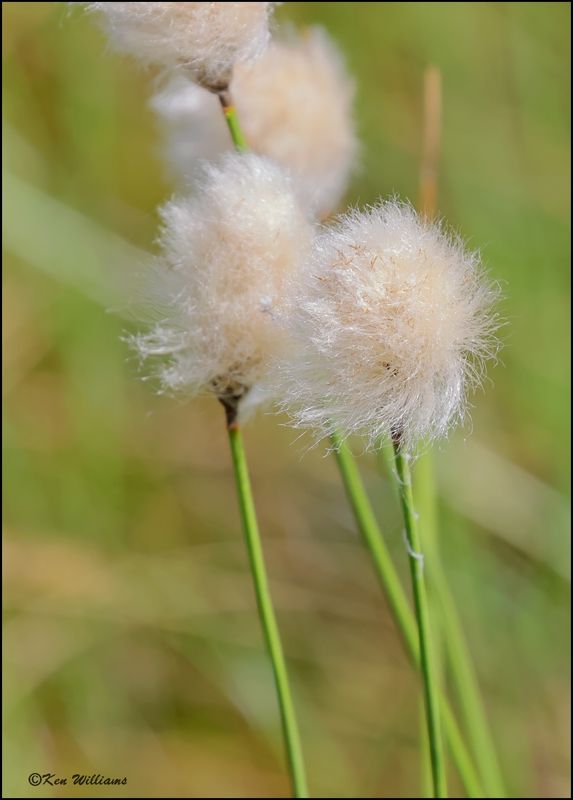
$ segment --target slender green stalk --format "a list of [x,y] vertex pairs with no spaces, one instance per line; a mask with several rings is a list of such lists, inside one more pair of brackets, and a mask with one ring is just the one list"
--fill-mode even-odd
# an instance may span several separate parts
[[[347,445],[336,434],[331,437],[334,453],[349,502],[353,511],[358,528],[371,555],[378,580],[384,592],[404,643],[408,656],[416,667],[420,668],[420,652],[415,619],[380,530],[355,462]],[[453,713],[446,698],[442,694],[441,699],[442,719],[446,738],[455,764],[467,794],[471,798],[483,797],[481,786],[470,757],[462,738]]]
[[454,599],[449,588],[438,553],[434,553],[428,560],[432,571],[432,588],[440,608],[445,650],[459,702],[462,716],[478,766],[487,797],[502,798],[506,796],[497,758],[481,697],[471,655],[468,649]]
[[416,507],[423,532],[425,549],[428,554],[436,552],[438,548],[437,499],[434,473],[433,452],[427,447],[416,460],[413,472],[413,490]]
[[442,798],[447,797],[446,779],[442,752],[438,690],[434,668],[432,649],[429,606],[423,571],[424,565],[414,506],[410,472],[408,459],[400,449],[399,440],[395,440],[395,459],[399,482],[399,490],[405,525],[415,611],[418,629],[420,656],[420,665],[423,683],[432,770],[435,797]]
[[[428,586],[429,603],[432,622],[432,644],[434,671],[438,684],[443,685],[444,665],[444,641],[443,620],[434,589],[434,568],[433,556],[437,554],[436,527],[436,507],[431,452],[427,451],[421,455],[416,464],[416,469],[413,475],[413,486],[414,500],[419,529],[423,532],[424,550],[424,557],[426,564],[431,565],[432,580]],[[426,735],[425,740],[426,748],[430,748]],[[416,492],[419,481],[421,492]],[[394,481],[397,491],[399,485]]]
[[386,437],[381,437],[378,441],[376,447],[376,456],[381,474],[386,474],[390,482],[390,485],[396,499],[398,499],[397,485],[394,479],[395,475],[394,458],[394,450],[390,439]]
[[432,452],[426,451],[417,460],[413,476],[415,500],[424,534],[426,560],[431,565],[432,581],[430,589],[439,607],[445,653],[458,699],[463,720],[483,783],[486,796],[494,798],[505,798],[504,784],[481,696],[477,678],[454,599],[441,561],[439,549],[439,532],[437,524],[436,496]]
[[276,687],[288,762],[294,796],[298,798],[308,798],[308,792],[300,738],[279,631],[269,589],[263,553],[249,477],[241,431],[236,422],[227,425],[241,516],[261,623],[272,666]]
[[420,704],[420,730],[421,756],[421,796],[425,798],[433,798],[433,781],[431,768],[430,751],[427,731],[425,709],[423,701]]
[[[263,553],[249,477],[241,431],[236,419],[236,403],[221,400],[227,414],[227,427],[242,521],[261,623],[273,670],[280,712],[284,740],[294,796],[298,798],[308,798],[308,792],[301,741],[288,679],[288,675],[279,632],[268,583]],[[237,115],[228,90],[222,90],[218,96],[236,151],[243,152],[248,150],[248,145],[241,129]]]
[[[493,741],[489,728],[470,654],[468,650],[454,599],[451,592],[440,560],[436,494],[432,452],[428,447],[417,460],[414,475],[414,495],[424,537],[425,554],[432,573],[432,582],[430,587],[430,600],[435,599],[439,607],[441,627],[439,632],[459,700],[463,719],[487,796],[495,798],[504,798],[505,792]],[[423,215],[430,219],[436,217],[438,190],[438,174],[442,121],[442,83],[440,69],[430,65],[424,72],[424,123],[420,177],[419,206]],[[434,630],[435,642],[438,631]]]
[[477,678],[454,599],[441,560],[439,546],[439,531],[437,523],[436,493],[432,453],[427,449],[417,461],[413,475],[414,496],[424,534],[425,554],[433,576],[429,594],[434,596],[439,609],[445,653],[458,699],[463,720],[483,783],[486,796],[494,798],[505,798],[504,784],[481,696]]
[[225,118],[234,146],[238,151],[243,152],[248,150],[248,145],[241,129],[235,107],[232,102],[230,94],[228,90],[223,90],[218,95]]
[[416,507],[419,513],[419,524],[424,536],[424,552],[432,573],[432,581],[430,589],[430,601],[434,597],[437,602],[443,636],[443,646],[458,700],[464,725],[482,778],[485,793],[489,797],[505,797],[505,790],[494,745],[483,704],[475,671],[455,602],[440,558],[439,533],[437,522],[436,493],[432,453],[428,450],[417,460],[413,476]]
[[441,719],[447,744],[468,797],[469,798],[485,798],[480,779],[477,773],[471,756],[467,748],[455,717],[447,699],[443,696],[441,702]]
[[[463,720],[483,784],[485,796],[496,798],[505,798],[505,789],[471,657],[454,599],[441,561],[439,549],[439,532],[437,521],[436,492],[432,452],[426,449],[416,461],[413,479],[415,506],[419,516],[419,522],[424,534],[424,552],[426,561],[430,566],[433,581],[429,587],[430,603],[434,597],[439,614],[442,641],[449,669],[456,691]],[[395,478],[394,460],[391,454],[391,444],[385,439],[380,441],[377,451],[380,468],[390,479]],[[446,723],[444,718],[444,729],[447,734]]]
[[363,485],[357,466],[347,445],[342,442],[338,435],[331,435],[333,450],[349,501],[360,532],[366,545],[372,556],[376,572],[390,607],[392,613],[403,636],[409,655],[417,665],[419,656],[415,623],[412,612],[380,530],[371,505]]

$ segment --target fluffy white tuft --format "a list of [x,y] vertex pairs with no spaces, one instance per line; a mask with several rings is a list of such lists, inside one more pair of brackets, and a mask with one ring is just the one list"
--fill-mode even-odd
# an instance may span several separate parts
[[142,360],[151,361],[164,391],[193,394],[209,390],[222,399],[237,400],[248,392],[250,401],[257,396],[270,361],[280,349],[284,333],[274,319],[281,315],[288,283],[299,272],[308,255],[313,229],[300,209],[289,177],[281,168],[259,155],[227,154],[217,163],[205,166],[194,196],[171,200],[161,211],[163,229],[160,238],[161,254],[151,275],[151,284],[146,293],[155,318],[151,331],[133,337],[131,343]]
[[169,178],[178,186],[184,189],[193,182],[196,173],[201,171],[204,160],[211,160],[234,148],[227,125],[221,112],[221,105],[218,99],[211,93],[189,81],[184,75],[177,73],[171,77],[167,84],[151,98],[151,107],[156,114],[160,125],[162,138],[161,152],[169,171]]
[[[340,53],[325,32],[314,27],[300,37],[293,36],[286,41],[273,41],[259,60],[236,67],[231,85],[231,91],[241,125],[251,149],[274,159],[291,171],[309,205],[318,216],[325,217],[335,209],[346,189],[349,177],[356,162],[357,144],[352,111],[354,87],[348,76]],[[216,99],[179,76],[175,77],[152,101],[152,106],[164,123],[167,159],[176,175],[188,179],[201,159],[230,148],[232,144]]]
[[267,45],[269,37],[269,16],[274,3],[266,2],[94,2],[84,4],[88,11],[98,13],[113,45],[118,49],[145,63],[168,67],[183,67],[200,84],[213,91],[218,91],[227,87],[235,64],[259,56]]
[[389,200],[362,212],[355,211],[341,217],[332,228],[324,228],[315,239],[310,269],[294,293],[289,322],[294,347],[280,369],[280,391],[296,425],[327,435],[337,429],[343,436],[362,433],[373,446],[381,435],[399,435],[403,446],[410,450],[422,439],[445,435],[452,424],[463,417],[467,389],[481,379],[484,359],[495,354],[499,345],[494,335],[497,325],[492,306],[499,292],[485,277],[478,254],[465,251],[461,241],[446,234],[441,226],[422,220],[410,206]]

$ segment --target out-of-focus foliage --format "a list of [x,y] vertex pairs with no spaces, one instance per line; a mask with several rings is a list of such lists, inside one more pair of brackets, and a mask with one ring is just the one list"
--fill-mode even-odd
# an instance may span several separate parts
[[[155,206],[168,196],[153,117],[146,106],[154,78],[108,50],[95,26],[60,3],[2,3],[4,63],[5,535],[5,796],[102,796],[101,788],[31,788],[29,772],[125,774],[129,785],[104,796],[285,796],[288,791],[271,677],[264,653],[237,515],[221,410],[214,401],[181,402],[155,396],[140,380],[120,338],[128,323],[119,315],[127,295],[123,277],[156,236]],[[457,432],[438,452],[442,553],[468,636],[511,796],[568,797],[568,488],[569,4],[559,3],[287,3],[278,11],[281,21],[324,24],[342,47],[358,83],[358,122],[363,142],[362,165],[347,199],[360,204],[394,192],[416,200],[421,144],[423,70],[432,62],[442,70],[444,98],[443,156],[440,167],[439,211],[482,251],[492,273],[503,282],[506,348],[485,393],[476,395],[472,429]],[[298,707],[314,796],[415,796],[420,785],[419,690],[356,533],[331,460],[319,449],[308,451],[278,419],[262,415],[246,432],[264,540]],[[400,571],[407,574],[400,519],[390,485],[379,480],[371,456],[360,463]]]

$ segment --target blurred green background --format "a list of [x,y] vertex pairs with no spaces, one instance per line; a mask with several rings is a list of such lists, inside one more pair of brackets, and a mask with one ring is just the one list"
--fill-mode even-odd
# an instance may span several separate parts
[[[4,269],[5,796],[235,797],[288,795],[273,687],[254,607],[220,408],[211,399],[184,403],[155,396],[139,377],[122,341],[122,267],[154,244],[157,206],[171,193],[158,156],[159,137],[147,101],[152,89],[151,77],[109,50],[93,22],[57,3],[2,3],[4,70]],[[360,204],[395,191],[416,201],[421,150],[423,72],[432,63],[443,71],[444,110],[439,211],[481,252],[506,294],[503,362],[489,371],[493,383],[475,397],[472,425],[455,433],[437,452],[443,557],[472,651],[511,797],[569,797],[569,469],[569,3],[406,3],[286,3],[278,12],[280,21],[323,24],[340,45],[357,80],[362,163],[347,200]],[[420,796],[420,694],[341,491],[334,463],[320,447],[307,453],[281,419],[261,415],[245,431],[260,519],[300,719],[313,797]],[[364,455],[360,465],[401,574],[408,574],[399,516],[391,487],[379,479],[373,457]],[[31,771],[128,776],[124,789],[32,788],[26,779]]]

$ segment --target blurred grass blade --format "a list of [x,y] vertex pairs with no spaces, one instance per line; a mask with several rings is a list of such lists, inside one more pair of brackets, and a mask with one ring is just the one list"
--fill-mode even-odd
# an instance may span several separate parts
[[473,438],[463,442],[453,440],[448,449],[448,459],[439,459],[437,475],[442,496],[451,507],[473,522],[480,528],[490,532],[532,560],[549,569],[566,581],[570,581],[571,559],[564,557],[563,531],[569,526],[570,516],[568,501],[561,493],[526,470]]
[[125,306],[127,278],[134,265],[145,263],[149,256],[117,235],[106,230],[59,200],[4,169],[3,178],[3,192],[7,202],[3,219],[3,236],[5,248],[21,260],[55,280],[74,288],[90,299],[107,309],[120,310]]

